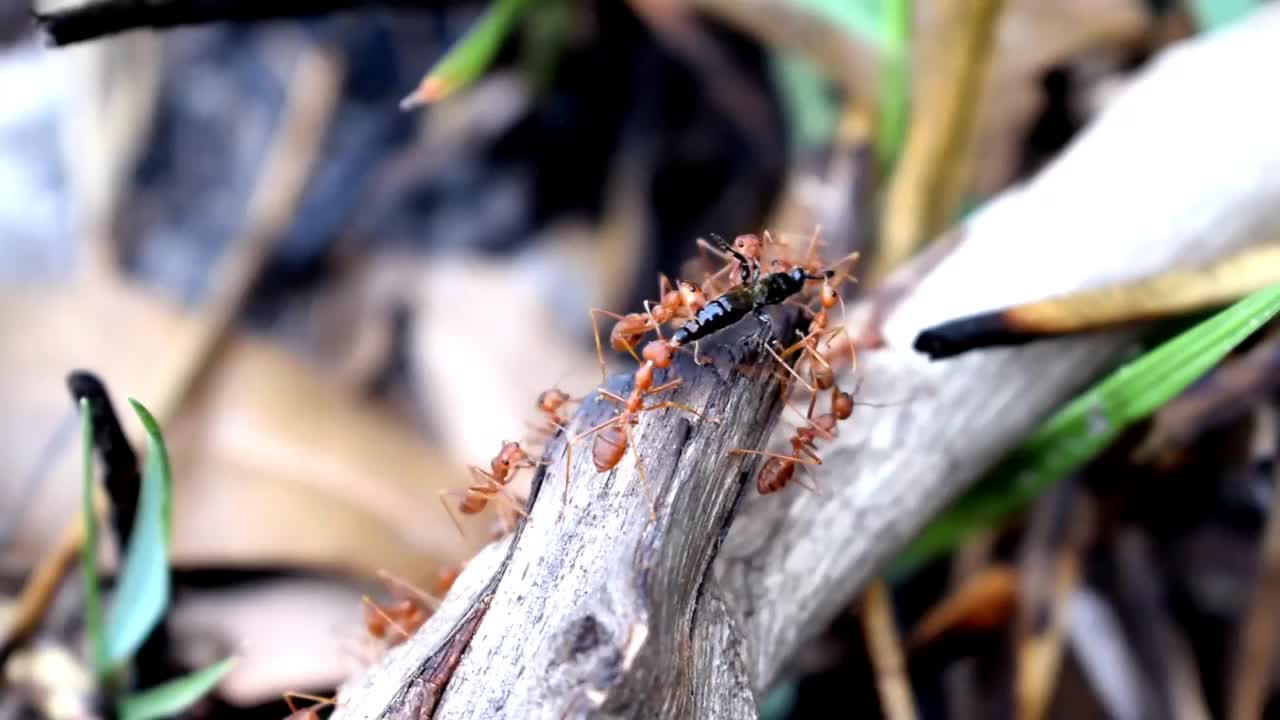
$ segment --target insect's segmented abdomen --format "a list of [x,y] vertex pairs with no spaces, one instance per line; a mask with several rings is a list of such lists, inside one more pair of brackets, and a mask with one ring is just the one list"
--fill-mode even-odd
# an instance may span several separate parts
[[707,336],[733,324],[750,313],[753,305],[750,293],[740,290],[735,290],[724,294],[711,301],[698,312],[693,319],[677,330],[673,335],[672,342],[677,345],[683,345]]

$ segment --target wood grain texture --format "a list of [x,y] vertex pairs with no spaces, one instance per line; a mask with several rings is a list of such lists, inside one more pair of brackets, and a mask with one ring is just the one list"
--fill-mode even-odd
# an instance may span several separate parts
[[[655,525],[630,456],[608,476],[594,472],[586,443],[575,449],[568,507],[562,501],[565,455],[556,447],[527,523],[493,588],[483,589],[503,560],[503,547],[490,548],[468,567],[441,612],[412,639],[343,689],[336,718],[414,717],[404,701],[472,602],[492,592],[491,603],[436,710],[437,718],[684,717],[749,718],[796,651],[848,608],[858,590],[939,511],[1057,406],[1118,363],[1136,332],[1128,329],[974,353],[931,365],[909,350],[916,332],[940,320],[1208,260],[1251,244],[1280,240],[1280,95],[1267,91],[1280,58],[1280,7],[1270,6],[1231,29],[1185,43],[1158,59],[1103,116],[1035,180],[995,199],[943,239],[942,251],[905,268],[890,303],[873,299],[855,318],[874,317],[883,347],[859,356],[860,399],[889,406],[858,408],[823,452],[818,496],[792,487],[775,496],[758,497],[748,483],[757,463],[724,454],[730,447],[779,447],[789,419],[768,439],[779,409],[774,381],[735,373],[723,378],[682,366],[691,381],[677,397],[724,420],[720,424],[688,419],[677,410],[651,414],[640,423],[638,441],[660,504]],[[609,411],[587,402],[573,424],[582,429]]]

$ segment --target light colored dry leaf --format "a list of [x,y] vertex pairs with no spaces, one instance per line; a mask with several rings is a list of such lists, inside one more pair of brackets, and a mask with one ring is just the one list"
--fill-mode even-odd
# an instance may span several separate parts
[[188,591],[179,596],[170,616],[169,628],[180,661],[187,667],[203,667],[234,653],[237,664],[218,687],[217,694],[230,703],[242,705],[259,704],[279,698],[284,691],[321,690],[334,687],[377,657],[378,650],[364,633],[360,589],[335,582],[319,580],[288,579],[223,590]]
[[[1140,0],[1007,0],[997,32],[987,80],[981,93],[968,99],[979,108],[972,154],[974,161],[969,187],[978,195],[988,195],[1006,186],[1013,176],[1022,139],[1043,102],[1038,80],[1045,71],[1087,51],[1121,50],[1138,47],[1147,34],[1147,10]],[[849,98],[873,107],[880,97],[881,61],[873,42],[850,35],[819,13],[791,0],[688,0],[692,5],[774,47],[796,52],[813,61]],[[913,56],[917,87],[926,82],[937,55],[939,35],[946,30],[946,20],[955,0],[915,4]]]
[[1004,0],[954,0],[934,5],[941,15],[935,30],[916,38],[914,59],[912,109],[902,153],[889,182],[879,242],[869,273],[869,280],[877,283],[953,221],[969,183],[971,150],[981,104],[981,91],[989,75],[1005,4]]
[[[382,568],[412,579],[429,576],[438,563],[453,563],[472,553],[480,533],[463,543],[436,499],[437,490],[459,484],[462,471],[432,451],[402,424],[338,391],[313,370],[263,341],[241,336],[230,343],[177,420],[166,428],[175,467],[173,559],[177,567],[277,565],[339,569],[371,577]],[[0,296],[0,333],[23,341],[6,344],[0,352],[0,368],[13,430],[0,437],[0,507],[11,508],[18,491],[15,481],[29,472],[41,448],[70,405],[64,383],[65,374],[76,367],[92,370],[105,379],[127,429],[135,424],[122,403],[130,394],[145,403],[165,380],[166,347],[192,331],[187,316],[133,288],[105,283],[70,287],[4,291]],[[53,543],[79,503],[74,447],[67,447],[49,469],[33,502],[24,507],[16,540],[2,558],[11,567],[25,568]]]
[[[970,190],[980,196],[994,194],[1013,179],[1021,143],[1043,101],[1038,79],[1049,69],[1086,52],[1133,48],[1143,41],[1147,28],[1147,10],[1141,0],[1080,0],[1069,2],[1054,0],[1008,0],[1001,21],[984,91],[971,101],[980,104],[974,141]],[[931,40],[940,29],[940,14],[923,11],[916,27],[921,41],[915,45],[924,55],[917,62],[928,63],[927,54],[933,45]],[[930,2],[925,8],[947,4]]]
[[[595,352],[585,350],[578,337],[567,335],[560,308],[580,308],[582,325],[589,326],[590,287],[556,286],[566,277],[591,277],[590,272],[574,272],[590,261],[592,255],[569,248],[555,250],[550,243],[529,255],[495,262],[465,255],[433,261],[431,280],[418,283],[413,346],[415,371],[434,414],[433,427],[457,461],[486,466],[505,440],[520,440],[529,433],[528,423],[538,421],[534,400],[543,391],[556,385],[578,399],[601,382]],[[558,287],[573,294],[562,302],[548,301],[548,290]],[[603,335],[612,325],[601,325]]]

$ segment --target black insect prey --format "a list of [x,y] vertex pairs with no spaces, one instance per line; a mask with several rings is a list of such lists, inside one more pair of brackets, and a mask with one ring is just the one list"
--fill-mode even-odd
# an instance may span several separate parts
[[671,346],[678,347],[698,340],[728,327],[750,314],[767,327],[771,327],[771,320],[763,308],[781,303],[801,291],[807,281],[828,279],[834,274],[831,270],[816,275],[798,267],[788,271],[771,273],[761,276],[758,264],[749,260],[717,234],[711,237],[721,249],[731,253],[740,264],[742,283],[710,301],[687,323],[675,331],[670,342]]

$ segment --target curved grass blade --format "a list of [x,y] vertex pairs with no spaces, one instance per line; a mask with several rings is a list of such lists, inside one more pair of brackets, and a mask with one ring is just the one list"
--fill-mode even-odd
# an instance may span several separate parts
[[912,28],[912,0],[887,0],[881,21],[885,55],[879,113],[876,128],[876,149],[880,168],[886,172],[891,169],[899,154],[906,131],[911,87],[910,78],[909,46]]
[[1062,408],[975,486],[944,511],[898,558],[892,572],[900,576],[958,545],[970,532],[996,524],[1025,506],[1043,490],[1092,459],[1133,423],[1144,420],[1219,363],[1231,350],[1280,312],[1280,282],[1242,299],[1113,372],[1110,376]]
[[528,7],[532,0],[496,0],[482,19],[460,39],[447,52],[426,75],[415,90],[401,101],[400,108],[406,110],[440,100],[471,84],[488,69],[515,22]]
[[169,566],[171,470],[168,455],[159,426],[148,410],[131,397],[129,402],[143,424],[148,438],[148,449],[134,529],[124,558],[119,585],[109,612],[107,622],[107,649],[110,662],[115,666],[125,662],[135,653],[164,614],[170,598],[170,579]]
[[118,703],[117,712],[120,720],[151,720],[174,717],[198,700],[215,687],[234,665],[234,658],[226,658],[218,663],[125,698]]
[[83,476],[82,483],[83,506],[82,511],[85,525],[84,538],[81,548],[81,565],[85,599],[85,625],[91,648],[94,672],[99,681],[105,681],[112,672],[109,664],[97,565],[97,518],[94,508],[95,479],[94,474],[94,447],[92,418],[89,398],[82,398],[79,403],[83,438],[82,456],[83,460]]

